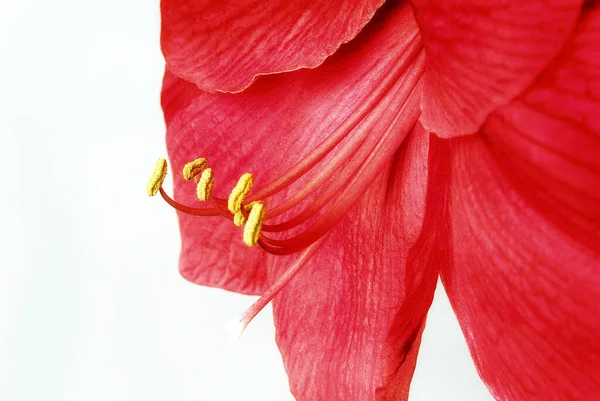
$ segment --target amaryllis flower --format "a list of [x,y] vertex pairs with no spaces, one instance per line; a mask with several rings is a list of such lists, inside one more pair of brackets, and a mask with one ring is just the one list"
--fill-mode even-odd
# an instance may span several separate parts
[[[167,126],[167,145],[174,172],[186,167],[186,180],[177,172],[174,178],[176,203],[163,194],[178,210],[182,239],[180,273],[191,282],[264,297],[243,316],[243,325],[272,298],[277,340],[295,397],[299,400],[406,400],[420,341],[438,277],[442,280],[481,377],[497,400],[600,400],[600,8],[597,1],[471,1],[296,0],[235,0],[162,0],[162,47],[167,63],[162,100]],[[157,192],[167,167],[161,164],[151,192]]]

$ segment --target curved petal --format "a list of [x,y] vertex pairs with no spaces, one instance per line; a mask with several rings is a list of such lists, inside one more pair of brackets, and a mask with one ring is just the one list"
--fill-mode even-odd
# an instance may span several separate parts
[[161,40],[162,48],[168,67],[175,75],[195,83],[202,89],[207,91],[238,92],[247,87],[259,75],[295,70],[304,67],[316,67],[337,50],[340,45],[353,39],[367,23],[384,0],[346,0],[333,2],[325,0],[302,0],[298,1],[266,0],[259,3],[253,0],[239,0],[234,3],[211,0],[161,0],[162,25]]
[[496,1],[455,0],[447,1],[413,0],[416,18],[424,38],[427,60],[421,122],[425,128],[443,137],[476,133],[488,115],[499,106],[507,103],[523,91],[558,52],[572,32],[581,8],[582,0],[560,0],[551,2],[539,0],[529,1],[514,0]]
[[483,128],[482,132],[507,176],[526,198],[529,203],[571,237],[600,253],[600,9],[590,9],[583,15],[578,30],[561,54],[526,92],[512,103],[492,114]]
[[450,206],[452,219],[453,267],[440,270],[443,282],[465,336],[480,375],[496,399],[500,401],[552,401],[600,399],[600,319],[600,255],[565,234],[529,205],[527,201],[501,172],[492,152],[478,136],[456,141],[453,148]]
[[600,400],[600,320],[600,268],[598,187],[600,183],[600,141],[598,121],[599,68],[598,48],[600,27],[598,10],[587,10],[577,33],[568,45],[569,52],[559,60],[520,98],[492,114],[482,131],[482,135],[454,142],[451,202],[454,268],[442,269],[442,279],[466,337],[480,374],[497,400]]
[[204,93],[193,83],[183,80],[166,70],[163,79],[161,95],[161,104],[164,115],[165,122],[168,127],[171,123],[172,119],[177,116],[180,112],[184,110],[197,98]]
[[[368,104],[369,115],[377,116],[375,123],[361,122],[347,134],[371,137],[380,135],[381,128],[397,117],[401,105],[409,97],[418,103],[420,94],[417,87],[424,67],[424,58],[417,28],[408,4],[398,7],[386,7],[375,17],[380,23],[372,25],[318,68],[262,78],[244,92],[236,94],[209,93],[194,89],[189,83],[166,73],[163,97],[163,105],[167,122],[167,145],[174,171],[180,171],[185,163],[198,157],[206,157],[215,175],[214,194],[225,199],[240,176],[247,171],[254,173],[254,188],[263,187],[308,155],[318,145]],[[263,253],[257,249],[248,249],[241,241],[240,229],[220,218],[200,218],[179,214],[183,245],[180,267],[183,275],[196,283],[252,293],[264,290]],[[194,185],[175,175],[175,196],[180,202],[190,205],[196,204]],[[405,129],[396,133],[400,142],[416,122],[418,110],[414,108],[402,118]],[[338,155],[335,149],[316,167],[321,168]]]
[[[432,160],[442,161],[437,151],[429,151],[428,135],[421,128],[416,130],[398,152],[393,162],[384,169],[358,203],[352,208],[299,273],[273,301],[277,339],[290,380],[292,392],[298,400],[406,400],[427,312],[432,300],[440,264],[444,261],[442,249],[434,239],[440,239],[437,220],[424,221],[426,199],[429,206],[443,204],[442,174],[433,176],[434,184],[427,189],[428,151]],[[270,276],[276,276],[287,268],[290,260],[275,258],[269,261]]]

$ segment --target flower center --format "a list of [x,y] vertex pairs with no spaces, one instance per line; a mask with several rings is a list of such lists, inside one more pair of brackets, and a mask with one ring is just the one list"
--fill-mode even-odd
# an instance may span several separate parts
[[[407,48],[406,63],[399,63],[393,66],[385,77],[350,115],[313,150],[280,176],[256,192],[252,192],[253,176],[249,173],[242,175],[226,200],[210,194],[216,182],[206,159],[200,158],[186,164],[182,171],[185,180],[195,180],[197,184],[197,198],[209,206],[202,208],[183,205],[170,198],[161,187],[166,171],[166,161],[160,161],[160,171],[153,176],[152,180],[161,179],[148,185],[158,188],[166,202],[181,212],[196,216],[221,216],[230,220],[237,226],[244,226],[243,241],[249,246],[258,245],[268,253],[280,255],[292,254],[307,248],[327,234],[366,189],[384,163],[388,161],[407,134],[406,121],[415,121],[418,117],[418,96],[413,95],[419,83],[424,61],[420,51],[419,41],[414,39],[415,43]],[[310,202],[297,214],[286,213],[309,198]],[[309,173],[311,177],[301,185],[291,186]],[[281,193],[286,195],[278,204],[274,201],[281,199]]]
[[[242,239],[247,246],[258,245],[270,254],[285,255],[306,249],[328,233],[368,185],[363,178],[364,172],[378,165],[379,155],[390,150],[384,145],[391,135],[389,131],[375,136],[367,130],[362,130],[348,139],[325,167],[321,169],[303,185],[279,203],[275,203],[275,197],[282,193],[288,194],[292,185],[301,177],[308,173],[332,151],[354,127],[345,127],[343,135],[333,134],[305,158],[271,183],[255,193],[251,193],[253,185],[253,175],[247,172],[241,176],[227,199],[217,197],[211,193],[216,181],[205,157],[200,158],[186,164],[182,171],[185,180],[195,180],[197,200],[208,203],[208,207],[201,208],[182,205],[167,195],[162,186],[166,173],[167,165],[165,159],[160,159],[148,187],[150,196],[159,192],[167,203],[181,212],[196,216],[221,216],[232,221],[234,225],[244,227]],[[310,197],[312,202],[297,214],[282,221],[278,218],[298,205]],[[306,227],[304,231],[299,232],[298,227]],[[366,120],[360,124],[372,124]]]
[[[420,98],[420,81],[425,62],[420,40],[416,35],[407,47],[401,62],[391,64],[390,70],[345,120],[306,156],[263,188],[253,192],[253,176],[249,173],[243,173],[227,199],[212,195],[215,179],[206,159],[200,158],[186,164],[183,170],[184,180],[195,180],[197,198],[207,207],[193,207],[181,204],[169,197],[162,187],[167,171],[166,160],[160,159],[148,185],[148,195],[154,195],[159,192],[167,203],[181,212],[196,216],[220,216],[232,221],[236,226],[243,226],[243,242],[249,246],[259,245],[266,252],[277,255],[286,255],[303,251],[292,265],[239,320],[244,326],[278,293],[312,256],[335,225],[365,192],[385,164],[389,162],[418,119]],[[296,214],[292,214],[292,210],[301,204],[305,207]]]

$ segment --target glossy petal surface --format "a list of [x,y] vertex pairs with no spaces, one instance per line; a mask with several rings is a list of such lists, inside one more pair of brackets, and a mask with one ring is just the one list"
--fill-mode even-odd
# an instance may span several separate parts
[[[226,198],[240,176],[247,171],[255,174],[255,187],[257,191],[296,163],[304,159],[316,146],[368,104],[367,108],[376,118],[376,123],[361,122],[352,129],[350,135],[363,135],[375,139],[399,112],[406,99],[418,102],[420,93],[417,87],[424,65],[422,49],[410,8],[405,4],[401,7],[388,7],[376,16],[382,23],[366,29],[351,43],[346,45],[317,69],[260,78],[254,85],[240,94],[207,93],[194,88],[188,83],[167,73],[163,96],[163,105],[167,122],[167,143],[173,169],[179,172],[186,162],[201,156],[208,159],[215,175],[214,195]],[[179,214],[183,245],[180,266],[183,276],[199,284],[217,286],[236,291],[253,293],[265,290],[264,253],[258,249],[249,249],[242,244],[240,229],[218,217],[200,218]],[[197,204],[194,186],[177,175],[175,179],[175,198],[188,206]],[[418,117],[418,110],[413,107],[401,117],[403,130],[399,129],[391,138],[398,143],[406,136]],[[321,164],[327,165],[334,153]],[[376,92],[379,100],[373,101]]]
[[[292,391],[298,400],[406,400],[427,311],[431,303],[440,265],[445,262],[443,247],[434,239],[442,239],[437,221],[423,221],[425,205],[444,205],[438,200],[444,197],[443,174],[437,175],[427,192],[428,135],[418,129],[402,147],[393,161],[379,174],[374,183],[338,225],[305,267],[273,301],[278,342],[290,380]],[[270,274],[276,275],[285,270],[289,262],[281,258],[270,259]]]
[[515,0],[493,1],[455,0],[446,1],[414,0],[416,18],[424,38],[427,56],[427,69],[422,107],[423,113],[421,120],[425,128],[443,137],[449,137],[477,132],[488,115],[499,106],[507,103],[523,91],[558,52],[573,31],[582,2],[577,0],[541,1],[525,1]]
[[453,141],[450,212],[452,216],[453,268],[442,269],[443,281],[466,337],[480,374],[496,398],[501,401],[536,400],[591,400],[600,398],[600,289],[600,254],[598,249],[600,214],[598,191],[600,180],[600,140],[598,120],[600,86],[599,28],[598,10],[587,10],[575,36],[567,46],[569,50],[542,75],[539,81],[517,100],[491,115],[480,136]]
[[216,0],[161,0],[162,25],[161,44],[169,70],[178,76],[195,83],[202,89],[209,91],[238,92],[244,89],[259,75],[317,66],[338,49],[340,45],[353,39],[368,22],[384,0],[346,0],[333,2],[325,0],[302,0],[298,1],[268,0],[257,2],[253,0],[220,1]]

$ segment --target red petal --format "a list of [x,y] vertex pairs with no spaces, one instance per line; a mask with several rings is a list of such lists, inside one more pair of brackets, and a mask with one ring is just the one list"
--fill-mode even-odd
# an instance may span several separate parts
[[[167,143],[174,172],[179,172],[185,163],[198,157],[206,157],[215,174],[215,195],[226,198],[240,176],[247,171],[254,173],[256,190],[264,186],[303,158],[335,129],[352,116],[361,105],[371,99],[375,90],[388,77],[391,69],[400,69],[402,78],[393,84],[400,88],[397,92],[391,91],[375,108],[379,118],[376,126],[361,125],[357,134],[366,133],[380,136],[379,128],[395,117],[403,101],[409,98],[411,103],[418,103],[420,93],[417,87],[424,64],[417,28],[408,5],[384,10],[377,18],[382,22],[364,30],[352,43],[346,45],[319,68],[260,78],[252,87],[239,94],[208,93],[193,88],[185,81],[166,74],[163,101],[167,123]],[[219,217],[199,218],[180,214],[183,248],[180,267],[183,275],[196,283],[252,293],[264,290],[263,254],[257,249],[249,249],[242,244],[240,230]],[[196,205],[194,185],[175,175],[175,196],[181,203]],[[411,107],[401,120],[402,129],[398,128],[395,138],[399,143],[417,120],[418,106]]]
[[[427,195],[428,135],[421,129],[416,131],[398,153],[393,163],[384,170],[358,203],[350,211],[304,268],[274,300],[274,311],[278,342],[290,380],[292,392],[298,400],[406,400],[427,311],[431,303],[440,264],[444,261],[437,221],[433,219],[423,220],[427,198],[428,216],[435,217],[428,208],[442,204],[444,174],[435,175]],[[270,269],[280,274],[290,262],[284,258],[271,259]],[[433,150],[431,159],[440,164],[439,152]]]
[[453,154],[453,172],[451,180],[450,212],[452,217],[453,268],[441,268],[442,280],[462,328],[480,375],[496,399],[500,401],[534,401],[593,400],[600,399],[600,319],[600,255],[567,236],[538,212],[532,209],[527,201],[501,172],[493,154],[480,137],[471,137],[455,142]]
[[234,3],[211,0],[161,0],[162,20],[161,43],[168,67],[174,74],[195,83],[201,88],[208,91],[238,92],[247,87],[257,76],[319,65],[343,44],[354,38],[382,4],[384,0],[345,0],[341,1],[315,0],[286,1],[282,0],[265,0],[258,3],[253,0],[239,0]]
[[600,131],[597,118],[600,107],[600,59],[599,55],[600,12],[588,10],[572,40],[558,59],[522,97],[491,115],[480,136],[454,142],[451,206],[454,252],[453,269],[442,269],[443,281],[466,337],[480,374],[497,400],[600,400],[600,319],[600,254],[599,243]]
[[445,137],[475,133],[489,114],[499,106],[508,103],[533,81],[537,75],[559,51],[572,31],[581,7],[581,0],[535,1],[509,0],[499,1],[452,0],[448,1],[414,0],[416,18],[424,38],[427,57],[427,67],[421,120],[426,129]]
[[195,84],[183,80],[166,70],[163,80],[161,99],[161,104],[164,114],[166,126],[169,126],[172,120],[178,113],[186,108],[198,97],[203,94],[202,93]]
[[531,205],[571,237],[600,253],[600,9],[588,11],[582,18],[577,32],[560,55],[528,90],[523,96],[490,116],[482,131],[507,175]]

